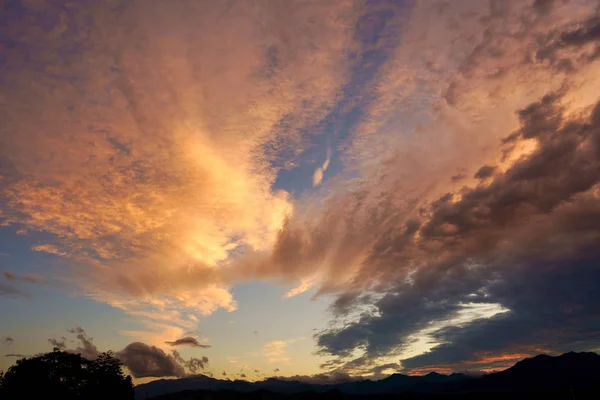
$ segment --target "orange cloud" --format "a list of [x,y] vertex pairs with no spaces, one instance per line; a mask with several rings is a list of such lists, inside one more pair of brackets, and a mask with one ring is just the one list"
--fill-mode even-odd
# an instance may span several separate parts
[[[34,245],[34,249],[70,259],[77,277],[64,276],[78,285],[85,294],[136,315],[156,311],[173,321],[186,311],[206,315],[221,307],[231,311],[237,307],[228,291],[229,283],[218,272],[233,254],[247,248],[257,252],[269,251],[286,216],[294,209],[288,192],[271,190],[284,154],[290,149],[300,149],[305,141],[301,129],[319,121],[333,104],[346,76],[345,52],[355,45],[351,27],[358,14],[352,2],[314,4],[274,2],[267,4],[237,2],[224,7],[183,0],[175,5],[130,5],[119,11],[102,4],[91,8],[75,6],[63,14],[49,34],[25,25],[14,32],[25,43],[35,43],[48,49],[44,73],[15,52],[7,63],[18,66],[3,77],[17,84],[3,92],[11,104],[3,102],[0,115],[3,121],[0,156],[11,166],[2,172],[2,225],[18,224],[30,232],[46,232],[54,238]],[[76,57],[63,59],[57,46],[75,41],[83,47]],[[94,30],[75,32],[76,22],[93,14]],[[79,81],[69,84],[56,77],[78,75]],[[179,325],[186,326],[190,320],[182,316]],[[292,122],[280,123],[289,115],[295,116]]]

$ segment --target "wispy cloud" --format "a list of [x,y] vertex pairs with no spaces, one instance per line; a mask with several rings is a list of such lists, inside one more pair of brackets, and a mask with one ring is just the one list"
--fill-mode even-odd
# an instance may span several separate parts
[[209,348],[212,346],[200,343],[199,343],[197,339],[193,337],[185,337],[172,341],[168,341],[164,342],[170,346],[188,346],[192,347]]
[[331,159],[331,148],[328,148],[326,158],[322,165],[316,169],[313,175],[313,186],[317,186],[320,185],[323,179],[323,174],[328,170]]
[[304,338],[295,338],[293,339],[272,341],[265,344],[262,352],[268,363],[281,363],[285,364],[290,362],[291,360],[287,354],[288,345],[296,342]]
[[12,345],[14,342],[14,338],[10,336],[8,336],[0,338],[0,343],[4,344],[5,345]]
[[310,289],[313,285],[313,282],[309,280],[302,280],[302,282],[297,286],[287,292],[284,296],[286,298],[290,298],[303,293]]
[[[30,232],[42,231],[54,238],[34,245],[32,249],[67,258],[76,274],[74,280],[95,299],[135,313],[140,308],[156,312],[185,309],[187,314],[209,314],[221,307],[231,311],[237,307],[228,290],[229,283],[218,272],[231,252],[246,248],[268,252],[285,216],[293,210],[289,193],[271,189],[279,169],[293,161],[287,156],[305,145],[303,128],[317,123],[334,103],[346,75],[345,53],[354,46],[352,24],[358,12],[352,1],[314,4],[269,2],[264,4],[237,2],[223,6],[186,1],[166,6],[130,5],[118,10],[104,4],[94,11],[94,23],[102,28],[80,31],[77,24],[60,25],[46,33],[22,24],[10,32],[28,49],[9,58],[1,80],[15,83],[2,89],[11,102],[2,104],[2,155],[12,168],[2,171],[3,224],[18,224]],[[64,11],[60,21],[84,18],[93,11],[82,4]],[[52,54],[65,53],[59,47],[79,50],[42,59],[48,73],[40,73],[41,55],[26,44],[45,46]],[[65,76],[79,76],[75,82],[62,80]],[[15,129],[22,133],[19,137],[7,133]],[[137,30],[125,28],[135,22]],[[35,113],[41,118],[23,118]],[[27,84],[36,81],[35,89]]]

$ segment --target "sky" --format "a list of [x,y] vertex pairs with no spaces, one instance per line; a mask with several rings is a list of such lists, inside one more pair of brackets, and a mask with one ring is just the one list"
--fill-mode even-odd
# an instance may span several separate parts
[[326,1],[153,1],[81,1],[2,0],[0,8],[0,370],[10,367],[17,359],[58,348],[92,357],[103,351],[113,351],[137,383],[201,373],[220,378],[258,380],[273,376],[322,382],[360,377],[379,378],[392,373],[487,372],[505,368],[532,354],[600,350],[600,4],[588,0]]

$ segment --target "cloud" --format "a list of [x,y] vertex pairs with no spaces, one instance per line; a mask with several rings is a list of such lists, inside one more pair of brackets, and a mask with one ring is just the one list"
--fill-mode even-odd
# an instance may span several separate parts
[[288,363],[290,360],[290,358],[286,356],[286,350],[288,343],[285,341],[273,341],[264,345],[263,350],[264,355],[268,363],[278,363],[276,362],[284,363]]
[[401,370],[401,365],[398,363],[390,363],[386,364],[378,365],[372,368],[371,372],[374,377],[383,377],[397,372]]
[[66,349],[66,339],[65,337],[61,337],[61,339],[49,338],[48,341],[53,347],[58,349],[61,350],[61,351]]
[[80,354],[85,358],[92,360],[98,357],[100,353],[96,346],[93,342],[93,338],[88,336],[83,328],[78,326],[68,330],[68,332],[75,335],[80,344],[72,351],[76,353]]
[[266,359],[268,363],[289,363],[291,360],[286,353],[288,345],[296,342],[304,338],[295,338],[293,339],[272,341],[267,343],[263,346],[263,354]]
[[123,363],[135,378],[154,377],[182,377],[186,376],[184,369],[177,361],[174,356],[168,355],[162,350],[154,346],[150,346],[140,342],[133,342],[125,347],[124,349],[115,353],[116,357]]
[[22,283],[44,284],[43,280],[37,276],[27,274],[20,277],[11,272],[4,270],[2,274],[6,283],[0,283],[0,296],[3,296],[15,298],[27,298],[31,297],[28,292],[24,291],[22,288]]
[[[345,357],[358,348],[364,349],[365,361],[387,354],[401,354],[415,334],[431,324],[458,314],[460,306],[468,302],[483,305],[500,304],[509,311],[475,323],[472,314],[462,323],[453,323],[434,334],[435,340],[430,352],[403,360],[403,366],[409,368],[451,363],[456,368],[465,368],[477,361],[477,352],[530,354],[541,348],[566,349],[570,346],[595,346],[589,335],[599,328],[593,294],[597,288],[598,272],[594,261],[598,255],[593,244],[600,234],[597,224],[587,222],[596,219],[600,165],[600,153],[597,146],[600,135],[600,103],[568,115],[561,103],[562,95],[549,94],[518,112],[521,127],[504,142],[503,152],[511,152],[515,141],[535,139],[539,145],[535,151],[521,158],[489,183],[463,188],[456,193],[448,193],[430,203],[428,210],[421,207],[419,229],[408,229],[408,222],[375,241],[373,248],[390,250],[371,253],[349,285],[362,288],[367,280],[386,294],[373,303],[377,312],[366,314],[340,328],[332,328],[317,335],[318,343],[324,353]],[[552,293],[566,293],[560,299]],[[355,296],[352,304],[360,304]]]
[[3,273],[5,279],[10,280],[15,280],[17,277],[13,274],[11,272],[5,271]]
[[13,285],[10,284],[0,283],[0,296],[3,296],[15,298],[24,298],[29,297],[29,295],[20,290]]
[[5,336],[7,337],[0,338],[0,343],[7,345],[12,345],[14,343],[14,339],[10,336]]
[[[163,350],[155,346],[140,342],[132,342],[123,349],[115,352],[115,356],[119,359],[135,378],[156,377],[183,377],[191,374],[195,374],[204,369],[207,365],[209,361],[207,357],[184,359],[178,351],[173,351],[172,355],[168,354]],[[100,353],[97,347],[93,342],[93,338],[89,337],[83,328],[78,326],[68,330],[69,333],[75,335],[78,345],[74,348],[68,348],[67,343],[67,337],[62,337],[59,339],[51,338],[47,340],[54,347],[60,350],[80,354],[84,357],[90,359],[96,359]]]
[[12,353],[5,354],[5,357],[12,357],[21,358],[26,357],[22,354],[13,353]]
[[196,338],[190,337],[183,337],[183,338],[175,340],[176,341],[168,341],[164,343],[167,344],[171,346],[187,346],[205,348],[209,348],[212,346],[199,343]]
[[323,177],[324,172],[326,172],[329,166],[331,158],[331,150],[329,147],[327,150],[327,154],[326,159],[321,166],[316,169],[313,175],[313,186],[317,186],[321,184]]
[[[482,344],[481,352],[493,354],[482,358],[469,349],[467,336],[462,361],[454,358],[452,368],[465,368],[470,360],[489,360],[511,354],[528,354],[541,348],[598,347],[584,332],[597,329],[590,294],[595,284],[593,241],[597,240],[596,207],[598,192],[597,112],[598,64],[594,57],[581,58],[576,71],[557,71],[540,60],[523,62],[543,45],[532,38],[554,32],[572,32],[575,25],[589,26],[594,7],[586,3],[576,8],[561,2],[543,12],[524,2],[498,7],[480,2],[460,4],[441,14],[432,3],[417,4],[403,38],[409,45],[400,47],[379,77],[379,98],[350,138],[342,156],[360,178],[329,184],[326,198],[318,197],[306,213],[296,213],[286,220],[268,257],[249,255],[240,269],[245,274],[284,281],[316,277],[317,295],[335,294],[331,327],[315,336],[322,352],[367,370],[387,356],[404,359],[406,367],[416,368],[434,361],[448,366],[441,355],[460,354],[460,346],[453,346],[461,332],[487,332],[485,326],[497,326],[498,347]],[[564,306],[549,307],[534,302],[538,282],[568,293]],[[559,322],[530,321],[532,342],[518,337],[521,317],[536,313],[557,315]],[[532,297],[520,303],[493,290],[510,291],[511,284],[527,294],[531,285]],[[569,329],[562,310],[581,314],[580,328]],[[570,294],[585,275],[590,286],[579,295]],[[561,334],[565,344],[557,345],[549,333],[543,340],[537,330]],[[438,331],[426,333],[427,326],[438,323]],[[492,310],[481,318],[478,308]],[[417,354],[431,349],[419,362]],[[470,14],[467,24],[457,24]],[[410,107],[426,104],[420,111]]]
[[307,280],[303,280],[299,285],[292,289],[287,292],[284,296],[286,298],[290,298],[305,292],[311,288],[313,284],[312,282]]
[[496,167],[494,166],[486,165],[482,167],[475,173],[474,178],[479,179],[486,179],[492,176],[496,169]]
[[[279,171],[297,162],[296,158],[310,142],[306,129],[319,123],[336,102],[347,75],[346,54],[356,46],[353,29],[359,10],[353,1],[314,4],[269,2],[261,5],[242,2],[220,5],[183,1],[168,6],[128,5],[117,7],[107,4],[92,8],[79,4],[66,10],[48,5],[37,11],[56,16],[56,26],[41,31],[36,16],[27,24],[11,24],[7,32],[24,49],[8,58],[1,75],[3,94],[12,101],[1,103],[0,118],[4,121],[0,135],[2,226],[14,226],[31,235],[43,234],[31,249],[61,257],[70,267],[59,271],[59,276],[96,300],[134,313],[142,309],[160,316],[165,310],[179,312],[179,326],[189,326],[189,315],[207,315],[220,308],[231,311],[237,306],[229,291],[232,279],[224,279],[220,272],[231,254],[248,249],[268,252],[286,215],[292,212],[293,202],[289,192],[272,189]],[[90,30],[73,21],[88,20],[93,24]],[[14,21],[21,19],[12,13],[7,20]]]
[[182,365],[193,374],[205,369],[209,362],[208,358],[204,356],[200,358],[191,357],[189,360],[184,360],[180,353],[174,350],[172,353],[174,358],[178,363]]

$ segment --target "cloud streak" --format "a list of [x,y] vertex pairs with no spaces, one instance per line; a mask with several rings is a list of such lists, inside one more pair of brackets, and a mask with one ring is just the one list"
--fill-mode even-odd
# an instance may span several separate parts
[[196,338],[192,337],[185,337],[172,341],[168,341],[164,343],[170,346],[186,346],[204,348],[208,348],[212,347],[209,345],[199,343]]

